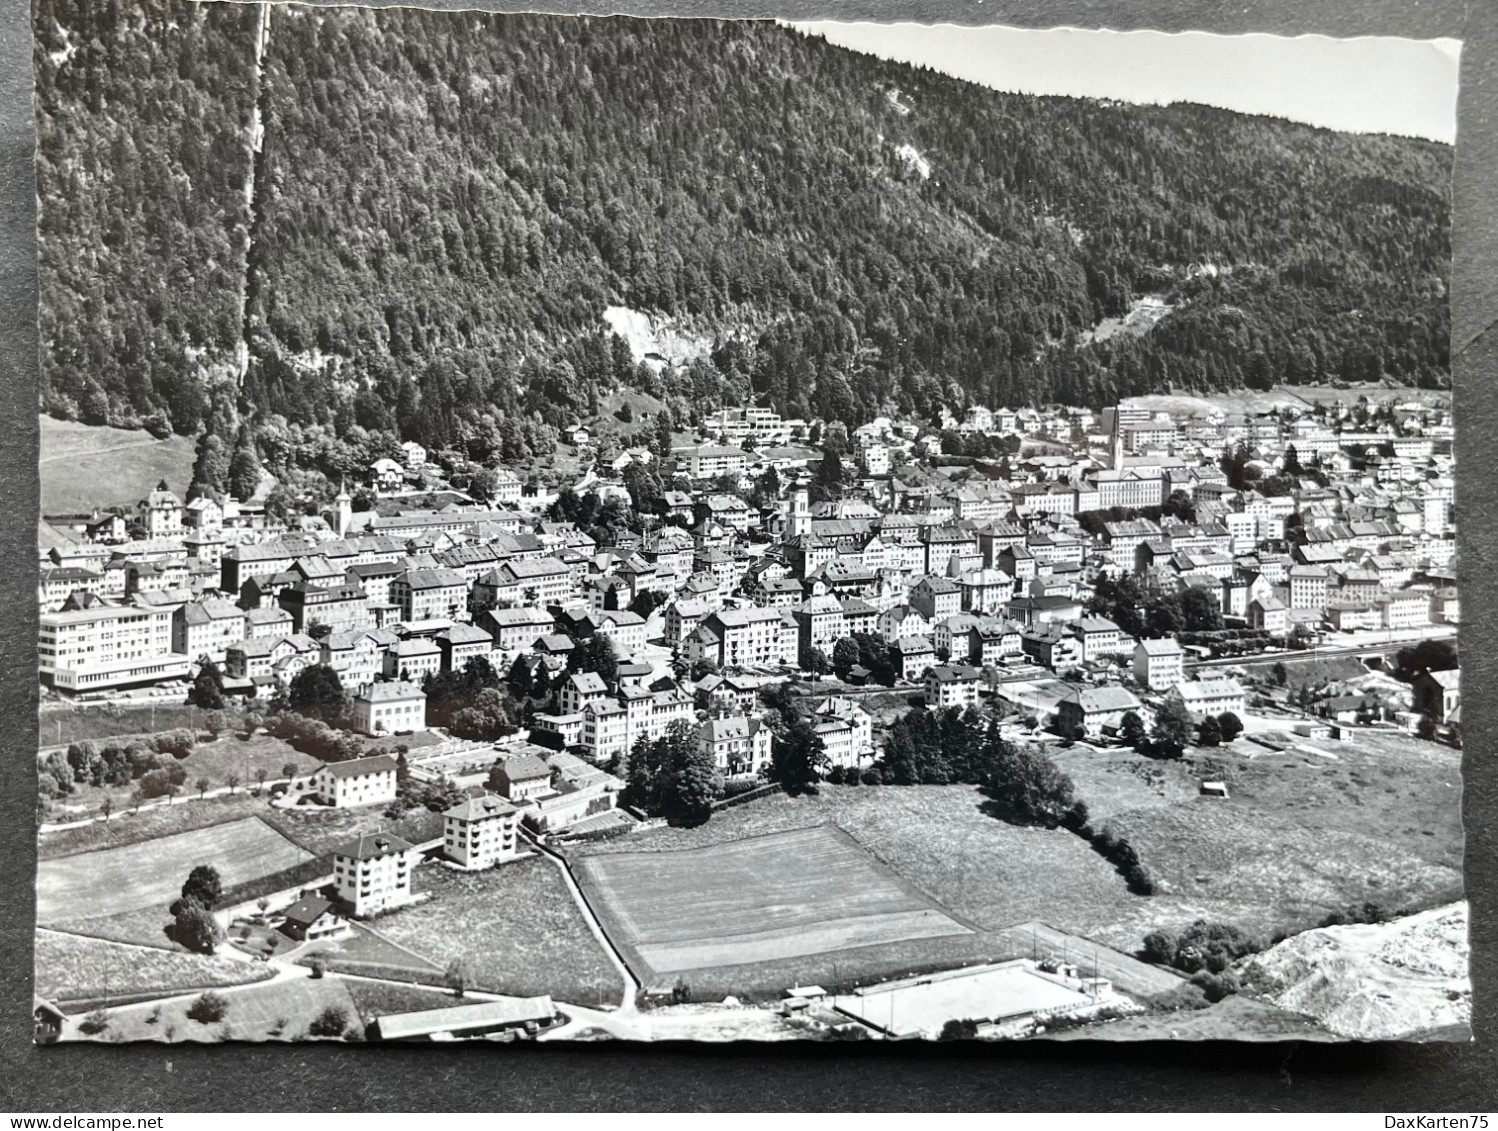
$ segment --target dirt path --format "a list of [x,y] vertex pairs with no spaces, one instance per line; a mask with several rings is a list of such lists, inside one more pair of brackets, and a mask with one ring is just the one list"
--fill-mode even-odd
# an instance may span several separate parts
[[597,917],[577,883],[565,858],[535,837],[525,834],[544,857],[552,861],[559,869],[567,887],[594,936],[623,980],[624,994],[618,1010],[619,1014],[632,1015],[638,1013],[637,998],[642,985],[629,968],[622,955],[608,937]]

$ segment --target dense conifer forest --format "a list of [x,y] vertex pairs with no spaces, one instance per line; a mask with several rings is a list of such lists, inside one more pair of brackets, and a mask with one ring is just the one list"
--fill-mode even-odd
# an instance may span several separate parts
[[[287,444],[287,429],[458,449],[472,458],[529,454],[547,432],[622,383],[663,398],[679,424],[721,403],[756,403],[856,424],[885,409],[931,413],[942,404],[1109,403],[1122,394],[1376,380],[1434,387],[1448,383],[1449,146],[1414,139],[1348,135],[1198,106],[1144,107],[1006,94],[841,49],[773,24],[275,7],[257,68],[258,7],[165,0],[37,0],[37,40],[43,411],[69,419],[194,434],[206,427],[231,443]],[[713,343],[701,358],[659,371],[640,365],[602,319],[610,305],[661,316]],[[1172,308],[1148,333],[1091,339],[1094,325],[1124,315],[1141,295],[1157,295]],[[264,147],[250,144],[257,106]]]

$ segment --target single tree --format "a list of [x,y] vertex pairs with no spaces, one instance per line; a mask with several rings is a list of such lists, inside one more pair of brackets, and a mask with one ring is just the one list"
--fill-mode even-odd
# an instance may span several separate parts
[[218,1022],[226,1016],[229,1009],[229,1002],[224,996],[212,991],[208,991],[199,996],[187,1011],[188,1018],[205,1025]]
[[310,717],[330,722],[342,716],[347,704],[347,698],[338,672],[327,664],[315,664],[304,669],[293,678],[289,688],[288,701],[292,710]]
[[860,653],[857,643],[849,637],[838,638],[834,646],[831,658],[831,667],[840,679],[846,679],[852,667],[860,662]]
[[180,899],[172,903],[170,910],[174,920],[169,932],[174,941],[195,952],[211,955],[215,953],[217,944],[223,937],[222,929],[211,912],[194,900]]
[[265,782],[269,776],[268,771],[265,767],[258,767],[255,771],[255,776],[257,784],[256,792],[257,797],[263,789]]
[[221,672],[215,663],[205,658],[200,664],[188,693],[188,703],[209,710],[221,710],[225,704],[223,677]]
[[1197,729],[1198,744],[1204,747],[1214,747],[1220,745],[1222,738],[1222,730],[1220,724],[1215,716],[1208,715],[1202,720]]
[[1190,742],[1192,730],[1191,718],[1183,702],[1176,697],[1167,697],[1163,705],[1157,710],[1151,738],[1156,748],[1170,757],[1179,757]]
[[1243,732],[1244,726],[1238,715],[1230,711],[1225,711],[1217,717],[1221,735],[1221,741],[1225,743],[1231,743]]
[[455,957],[448,964],[444,973],[444,982],[454,992],[455,996],[462,998],[473,985],[473,972],[471,963],[463,957]]
[[223,884],[219,873],[213,865],[201,864],[193,868],[183,885],[181,891],[182,898],[193,901],[203,908],[211,910],[218,904],[223,894]]
[[1147,733],[1141,717],[1137,712],[1131,710],[1125,713],[1120,722],[1119,737],[1124,744],[1134,749],[1138,750],[1147,739]]
[[196,782],[196,787],[200,795],[200,800],[205,798],[208,791],[211,787],[211,782],[209,778],[205,777],[200,777]]
[[238,774],[231,772],[225,777],[225,783],[228,788],[231,795],[235,793],[242,780]]
[[579,644],[568,654],[567,669],[570,673],[596,672],[607,686],[613,686],[617,680],[618,657],[612,640],[604,634],[596,634]]
[[788,794],[814,793],[827,761],[823,742],[805,717],[797,715],[786,723],[781,734],[777,734],[772,741],[770,776],[773,781],[779,782]]
[[324,1008],[310,1024],[308,1028],[308,1035],[315,1038],[340,1038],[345,1036],[349,1025],[349,1019],[346,1010],[341,1006],[330,1004]]

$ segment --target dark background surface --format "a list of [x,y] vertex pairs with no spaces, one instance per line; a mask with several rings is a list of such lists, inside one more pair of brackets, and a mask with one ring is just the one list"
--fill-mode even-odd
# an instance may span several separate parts
[[[1491,642],[1498,613],[1492,564],[1498,544],[1498,336],[1498,35],[1498,5],[1479,0],[1345,0],[1319,6],[1300,0],[1056,0],[937,3],[918,0],[751,0],[629,0],[628,14],[887,20],[1292,34],[1446,36],[1464,40],[1454,200],[1453,366],[1456,391],[1460,578],[1463,593],[1466,873],[1472,908],[1473,1045],[1245,1045],[1218,1043],[947,1045],[562,1045],[426,1049],[359,1046],[32,1046],[30,1020],[34,865],[36,406],[35,275],[29,8],[25,0],[5,0],[0,9],[0,442],[0,537],[8,567],[0,578],[0,983],[0,1110],[56,1113],[116,1111],[769,1110],[1321,1110],[1455,1113],[1498,1109],[1498,921],[1493,884],[1498,793],[1492,755],[1495,715],[1483,696],[1498,670]],[[568,11],[567,5],[477,2],[424,7]]]

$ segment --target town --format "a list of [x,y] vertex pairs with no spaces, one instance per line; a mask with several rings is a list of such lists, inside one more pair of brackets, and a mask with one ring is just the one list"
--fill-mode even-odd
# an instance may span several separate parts
[[[1143,397],[1102,409],[953,407],[938,420],[792,421],[767,408],[716,408],[680,432],[632,411],[573,422],[554,461],[487,467],[482,501],[452,484],[444,456],[410,442],[341,485],[331,509],[280,522],[259,490],[244,499],[163,480],[136,505],[43,519],[40,584],[38,1032],[50,1040],[315,1036],[355,1039],[1028,1036],[1137,1025],[1233,1006],[1228,1023],[1348,1031],[1269,974],[1276,941],[1348,921],[1450,933],[1460,890],[1460,815],[1444,815],[1436,854],[1413,827],[1394,859],[1263,898],[1235,861],[1184,860],[1147,829],[1153,817],[1240,838],[1267,806],[1302,834],[1282,849],[1304,860],[1326,806],[1399,804],[1406,789],[1448,791],[1460,768],[1461,724],[1450,395],[1330,387],[1243,397]],[[1433,979],[1425,1029],[1461,1021],[1465,972]],[[1367,857],[1382,833],[1337,825],[1327,851]],[[1015,879],[990,901],[975,875],[1003,858]],[[1017,897],[1022,873],[1054,870],[1054,890]],[[945,853],[958,876],[939,880],[919,861]],[[88,984],[59,980],[80,947]]]

